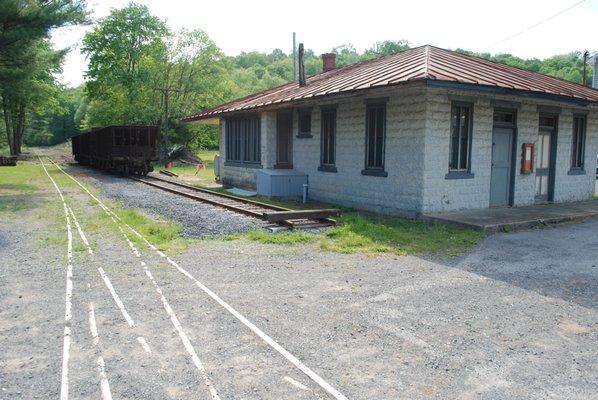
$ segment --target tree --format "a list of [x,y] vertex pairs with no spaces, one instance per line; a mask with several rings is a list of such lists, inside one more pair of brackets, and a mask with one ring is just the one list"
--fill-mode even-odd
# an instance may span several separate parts
[[49,41],[44,38],[28,46],[28,53],[22,58],[28,61],[23,67],[19,68],[19,74],[17,79],[3,82],[2,87],[2,105],[6,132],[11,154],[18,155],[21,151],[27,116],[30,109],[40,109],[56,107],[56,87],[53,75],[60,71],[60,64],[66,51],[54,51]]
[[342,67],[353,64],[361,60],[360,56],[352,44],[343,44],[343,45],[337,46],[333,48],[332,52],[336,54],[336,66]]
[[48,92],[53,84],[53,74],[59,70],[61,58],[65,55],[64,51],[53,51],[47,39],[50,31],[57,27],[84,22],[86,17],[84,0],[3,0],[1,4],[0,17],[0,94],[6,134],[11,154],[16,155],[21,152],[22,137],[25,129],[27,111],[29,107],[49,101]]
[[29,123],[24,134],[24,142],[28,145],[54,145],[64,141],[80,132],[79,126],[76,122],[76,113],[83,99],[83,87],[71,88],[57,85],[54,97],[57,101],[50,107],[36,107],[30,112]]
[[86,91],[89,101],[86,122],[94,125],[119,124],[141,124],[156,123],[159,117],[160,96],[154,89],[155,78],[152,74],[154,66],[164,58],[167,50],[164,41],[169,32],[163,21],[150,14],[146,6],[132,3],[121,9],[113,9],[108,17],[100,21],[98,25],[84,36],[82,51],[89,59],[88,69],[86,73]]
[[[220,50],[203,30],[182,30],[168,37],[165,57],[156,63],[153,76],[157,77],[154,89],[159,91],[161,96],[162,112],[162,134],[165,147],[169,146],[169,127],[173,127],[176,121],[198,109],[206,108],[222,102],[229,97],[231,87],[225,65],[224,56]],[[178,133],[182,136],[189,131],[179,128]]]
[[386,40],[377,42],[370,48],[366,50],[363,54],[361,58],[363,59],[367,59],[384,56],[410,49],[410,44],[407,40],[403,40],[395,41]]
[[[541,60],[535,58],[529,59],[524,59],[505,53],[493,55],[489,53],[478,53],[457,49],[456,51],[466,54],[481,57],[496,62],[548,75],[582,84],[583,68],[583,57],[581,52],[573,52],[562,55],[557,55]],[[588,65],[588,75],[594,72]]]

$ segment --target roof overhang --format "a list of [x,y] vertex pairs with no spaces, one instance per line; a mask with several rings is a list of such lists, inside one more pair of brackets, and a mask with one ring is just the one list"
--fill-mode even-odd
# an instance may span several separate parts
[[598,105],[598,90],[558,78],[518,68],[490,60],[432,46],[426,45],[324,72],[308,78],[306,85],[300,85],[296,82],[291,82],[223,104],[183,118],[185,122],[208,119],[227,115],[296,105],[300,101],[309,105],[317,99],[324,99],[342,93],[353,96],[356,92],[384,87],[394,87],[398,85],[424,81],[430,84],[475,91],[479,93],[486,92],[549,100],[581,106]]
[[207,117],[203,119],[188,120],[184,119],[181,120],[182,122],[197,125],[218,125],[220,122],[220,117]]
[[494,86],[454,82],[431,79],[422,79],[409,82],[403,82],[391,85],[377,87],[373,87],[319,96],[260,106],[230,111],[219,112],[215,114],[209,114],[205,116],[191,117],[181,120],[186,123],[199,124],[218,124],[220,118],[240,115],[258,112],[271,111],[292,108],[299,108],[309,106],[315,102],[322,103],[328,101],[337,101],[341,99],[355,97],[377,89],[380,90],[409,86],[410,87],[422,85],[429,87],[452,89],[483,93],[515,96],[523,98],[547,100],[579,107],[586,107],[590,105],[598,106],[598,102],[591,102],[587,100],[541,92],[512,89]]
[[465,90],[474,92],[489,93],[493,94],[510,95],[520,97],[547,100],[549,100],[561,103],[585,107],[592,104],[598,104],[597,102],[593,102],[583,99],[574,98],[569,96],[564,96],[548,93],[522,90],[505,88],[501,87],[462,83],[456,82],[451,82],[428,79],[427,82],[427,86],[441,88]]

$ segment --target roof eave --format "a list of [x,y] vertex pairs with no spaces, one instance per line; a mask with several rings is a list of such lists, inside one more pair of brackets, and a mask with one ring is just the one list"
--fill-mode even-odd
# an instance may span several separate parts
[[549,100],[584,107],[592,104],[596,105],[598,102],[582,98],[574,97],[543,92],[518,89],[513,89],[496,86],[453,82],[428,79],[426,84],[430,87],[457,89],[480,92],[498,94],[511,95],[530,98]]
[[274,103],[264,103],[251,107],[247,107],[240,109],[236,109],[228,111],[219,110],[205,113],[200,113],[196,115],[182,118],[180,121],[190,123],[205,119],[219,118],[237,114],[253,112],[273,110],[295,106],[299,106],[317,101],[325,101],[330,99],[334,100],[345,97],[352,97],[371,90],[382,89],[392,87],[412,86],[425,83],[425,78],[418,78],[407,81],[394,83],[386,85],[355,89],[348,91],[337,92],[285,101],[281,101]]
[[342,97],[349,97],[372,90],[395,86],[395,87],[424,82],[427,86],[432,87],[446,88],[516,96],[548,100],[579,106],[598,105],[598,101],[592,101],[587,99],[543,92],[508,88],[497,86],[475,84],[441,80],[426,78],[420,78],[406,82],[400,82],[382,86],[364,88],[340,92],[300,99],[294,99],[282,102],[272,103],[268,104],[264,103],[251,107],[246,107],[229,111],[221,110],[217,110],[183,118],[180,121],[190,123],[217,123],[217,119],[227,116],[236,114],[269,110],[284,108],[295,105]]

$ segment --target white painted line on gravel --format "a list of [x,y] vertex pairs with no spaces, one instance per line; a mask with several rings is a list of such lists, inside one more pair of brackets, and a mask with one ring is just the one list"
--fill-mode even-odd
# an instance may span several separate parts
[[93,305],[90,301],[89,306],[89,323],[94,345],[98,345],[99,343],[99,338],[97,329],[97,325],[95,319],[95,313]]
[[72,210],[68,205],[67,207],[69,212],[72,217],[80,237],[85,245],[87,249],[89,254],[92,255],[93,251],[90,245],[86,236],[81,228],[80,224],[79,224],[77,219]]
[[[103,357],[99,354],[97,361],[98,372],[100,376],[100,384],[102,400],[112,400],[111,392],[105,369],[105,363]],[[98,352],[100,351],[99,346],[99,339],[93,303],[89,302],[89,323],[94,345],[98,348]]]
[[[213,400],[221,400],[217,392],[210,380],[208,374],[191,343],[188,337],[184,331],[176,315],[165,298],[161,289],[153,277],[146,264],[144,261],[140,261],[143,268],[146,274],[154,286],[166,311],[170,318],[172,323],[177,331],[182,342],[185,348],[191,357],[193,362],[201,374],[205,384],[209,391]],[[141,258],[141,254],[122,228],[114,218],[112,218],[115,223],[117,223],[119,229],[130,247],[132,252],[137,258]],[[119,218],[101,203],[92,195],[93,198],[96,199],[105,211],[117,218]],[[59,166],[50,159],[50,161],[69,177]],[[92,193],[86,190],[90,195]],[[79,185],[83,187],[80,183]]]
[[65,213],[67,232],[67,270],[66,283],[65,306],[65,322],[63,338],[63,347],[62,364],[61,379],[60,400],[67,400],[69,387],[68,376],[68,370],[70,353],[71,335],[70,321],[72,317],[71,311],[72,305],[73,279],[72,254],[72,234],[70,218],[64,198],[54,179],[49,174],[42,160],[38,157],[44,170],[56,189],[61,199]]
[[[163,257],[180,272],[191,280],[203,291],[207,294],[247,327],[285,358],[336,399],[339,400],[348,400],[346,397],[298,359],[256,326],[194,277],[188,272],[174,261],[168,257],[136,230],[128,224],[122,223],[126,226],[138,237],[144,241],[149,247]],[[75,178],[62,169],[60,166],[50,159],[51,162],[62,172],[72,180],[91,196],[106,213],[112,216],[113,221],[120,220],[120,218],[106,206],[83,185]]]
[[[110,293],[117,306],[127,323],[130,327],[134,327],[134,322],[127,311],[122,301],[116,292],[109,278],[105,272],[103,268],[98,266],[97,269],[99,273]],[[90,245],[71,208],[67,206],[69,212],[75,222],[78,231],[82,239],[88,250],[89,254],[93,253]]]
[[305,391],[309,391],[309,388],[301,383],[294,379],[289,376],[285,376],[284,379],[286,381],[298,388]]
[[105,370],[105,365],[104,360],[102,356],[98,356],[97,361],[98,371],[100,375],[101,383],[101,391],[103,400],[112,400],[110,389]]
[[182,327],[177,317],[164,296],[162,291],[149,270],[146,265],[143,265],[143,269],[153,284],[157,292],[160,296],[161,301],[181,339],[187,352],[190,354],[193,362],[202,375],[205,384],[208,388],[213,400],[221,400],[216,390],[212,384],[204,367],[189,339]]
[[151,355],[152,353],[150,346],[144,338],[140,336],[141,337],[137,337],[137,340],[145,351],[149,354]]

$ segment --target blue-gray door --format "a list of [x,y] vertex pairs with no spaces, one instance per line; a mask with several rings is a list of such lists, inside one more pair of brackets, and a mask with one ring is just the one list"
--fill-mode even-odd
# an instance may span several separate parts
[[511,186],[512,149],[514,133],[514,129],[505,127],[493,127],[492,158],[491,178],[490,191],[490,206],[494,207],[501,206],[507,206],[509,202]]

